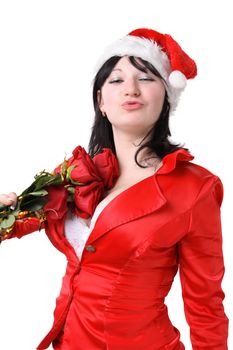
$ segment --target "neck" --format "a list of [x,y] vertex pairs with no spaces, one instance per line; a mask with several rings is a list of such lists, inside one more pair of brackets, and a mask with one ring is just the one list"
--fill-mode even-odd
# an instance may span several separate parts
[[[133,171],[145,171],[145,169],[139,167],[135,161],[134,157],[137,150],[139,149],[140,145],[139,145],[143,138],[143,136],[135,136],[119,133],[114,133],[114,139],[116,154],[118,161],[120,172],[121,174],[125,173],[129,174],[129,172]],[[153,156],[156,158],[151,158],[152,156],[149,152],[148,148],[144,148],[143,150],[139,152],[137,159],[140,164],[144,166],[152,167],[156,168],[156,165],[161,161],[154,153]]]

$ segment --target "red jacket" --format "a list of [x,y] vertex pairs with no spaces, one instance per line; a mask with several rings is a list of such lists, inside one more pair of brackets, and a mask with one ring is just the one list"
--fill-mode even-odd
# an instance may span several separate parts
[[[194,158],[185,150],[179,150],[163,158],[163,165],[157,172],[127,189],[114,198],[101,212],[85,246],[81,261],[77,257],[73,249],[64,236],[64,218],[54,224],[47,221],[45,225],[46,232],[53,245],[66,255],[68,263],[62,286],[60,295],[57,299],[53,327],[36,349],[47,349],[52,341],[55,349],[64,350],[177,350],[184,349],[179,332],[170,322],[164,300],[170,289],[174,278],[179,268],[186,317],[191,333],[192,346],[194,350],[208,349],[215,350],[227,350],[228,320],[224,312],[222,302],[224,294],[221,288],[221,283],[224,272],[220,215],[220,206],[222,201],[223,189],[219,178],[200,166],[190,162]],[[18,237],[30,232],[26,226],[15,232]]]

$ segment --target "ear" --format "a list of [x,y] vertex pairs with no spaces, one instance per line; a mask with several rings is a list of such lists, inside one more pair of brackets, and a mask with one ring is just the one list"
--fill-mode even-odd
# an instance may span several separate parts
[[103,114],[104,111],[102,110],[104,103],[101,92],[99,89],[97,92],[97,101],[100,109]]
[[101,109],[103,105],[103,102],[101,92],[99,89],[97,92],[97,100],[100,110],[103,112]]

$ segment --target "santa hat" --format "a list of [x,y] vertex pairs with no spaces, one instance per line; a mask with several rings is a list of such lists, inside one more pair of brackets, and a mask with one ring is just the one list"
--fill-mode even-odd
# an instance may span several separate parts
[[169,34],[162,34],[151,29],[141,28],[132,31],[126,36],[117,40],[107,47],[97,63],[96,69],[99,70],[106,61],[113,56],[135,56],[147,61],[153,65],[162,76],[166,83],[165,84],[171,108],[171,112],[175,110],[181,93],[185,88],[187,80],[195,77],[197,73],[197,68],[195,62],[186,54],[175,40]]

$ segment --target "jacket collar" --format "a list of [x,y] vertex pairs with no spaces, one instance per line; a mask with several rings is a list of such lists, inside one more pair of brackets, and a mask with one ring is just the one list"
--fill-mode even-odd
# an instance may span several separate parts
[[88,245],[95,241],[114,228],[118,226],[139,218],[140,217],[147,215],[158,210],[164,206],[167,201],[159,186],[157,178],[158,176],[167,174],[173,171],[178,165],[179,161],[186,162],[191,160],[194,158],[190,153],[183,149],[178,150],[165,156],[162,160],[162,165],[155,174],[144,179],[133,185],[119,194],[114,199],[110,201],[100,214],[90,235],[86,243]]
[[187,162],[192,160],[195,158],[189,152],[184,149],[181,148],[176,151],[165,156],[162,160],[163,165],[160,168],[157,172],[157,175],[170,173],[171,172],[175,169],[180,161]]

